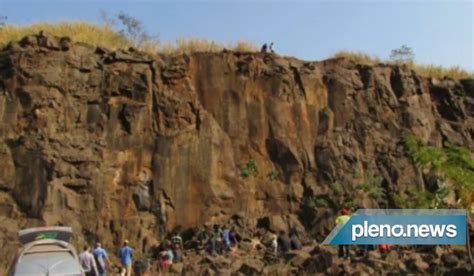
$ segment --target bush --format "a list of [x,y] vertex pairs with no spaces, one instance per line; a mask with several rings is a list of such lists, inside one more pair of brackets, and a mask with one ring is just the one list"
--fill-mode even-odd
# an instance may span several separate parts
[[444,187],[442,187],[435,192],[431,192],[414,187],[410,187],[405,194],[396,194],[393,196],[394,202],[398,207],[408,209],[420,209],[443,208],[447,208],[446,199],[450,191]]
[[391,52],[390,59],[396,63],[412,63],[414,60],[415,56],[412,49],[406,45],[402,45],[400,48],[394,49]]
[[345,193],[344,187],[340,181],[336,181],[332,183],[331,184],[331,189],[335,196],[339,197],[344,195]]
[[313,200],[312,205],[313,207],[318,208],[330,208],[330,204],[327,199],[318,197],[316,199],[316,196]]
[[382,200],[385,196],[385,191],[382,185],[383,178],[380,176],[378,176],[371,172],[367,172],[364,174],[364,178],[363,182],[358,186],[363,190],[373,199],[378,202]]
[[244,179],[246,179],[250,177],[250,176],[257,177],[259,174],[258,168],[255,161],[252,159],[253,160],[249,160],[245,165],[241,167],[241,177]]
[[270,171],[267,175],[268,180],[273,181],[275,181],[279,179],[280,175],[278,171],[274,170]]
[[[425,145],[413,135],[409,135],[404,140],[405,147],[408,153],[417,167],[428,170],[444,182],[449,181],[455,185],[460,205],[467,209],[471,208],[474,196],[474,164],[473,153],[467,148],[453,145],[447,142],[440,148]],[[446,187],[442,187],[431,196],[432,200],[443,200],[448,194]]]

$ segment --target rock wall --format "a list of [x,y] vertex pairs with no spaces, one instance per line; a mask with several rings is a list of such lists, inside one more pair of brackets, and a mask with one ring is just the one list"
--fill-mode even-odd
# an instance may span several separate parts
[[[339,58],[314,63],[268,54],[226,52],[171,56],[153,56],[132,50],[114,52],[45,35],[25,37],[0,51],[0,246],[4,252],[1,266],[5,268],[18,245],[15,231],[24,227],[40,225],[70,225],[75,229],[77,244],[99,239],[109,248],[114,248],[126,237],[140,252],[156,240],[163,229],[170,230],[179,225],[186,228],[207,223],[222,222],[236,215],[248,219],[249,225],[282,228],[296,225],[322,237],[333,225],[332,217],[342,202],[350,200],[363,207],[394,206],[393,195],[405,191],[410,185],[425,186],[423,175],[413,167],[400,142],[406,135],[413,133],[425,141],[438,146],[447,140],[474,149],[474,80],[425,79],[402,67],[385,65],[367,66]],[[382,176],[386,197],[378,201],[372,199],[359,186],[367,172]],[[243,173],[248,163],[258,168],[258,175],[245,177]],[[324,199],[327,207],[310,204],[316,199]]]

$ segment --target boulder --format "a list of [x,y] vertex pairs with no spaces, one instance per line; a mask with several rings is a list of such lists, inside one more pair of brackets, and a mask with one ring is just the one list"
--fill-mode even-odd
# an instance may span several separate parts
[[150,210],[151,204],[151,199],[150,195],[149,188],[146,184],[141,184],[134,188],[133,196],[132,197],[136,207],[139,211],[146,211]]
[[306,261],[307,259],[311,258],[311,256],[308,251],[304,250],[293,250],[285,254],[285,258],[292,266],[301,268]]
[[446,250],[441,246],[440,245],[436,245],[435,247],[434,245],[433,251],[434,255],[439,258],[444,254]]
[[283,232],[288,233],[288,229],[289,230],[287,222],[285,220],[284,216],[276,215],[278,216],[271,216],[270,219],[269,230],[275,233],[279,233],[281,231],[285,231]]
[[274,275],[290,275],[290,269],[288,265],[279,263],[279,264],[268,265],[264,267],[263,271],[262,272],[263,275],[269,275],[267,276]]
[[326,271],[332,267],[334,255],[331,254],[326,251],[319,254],[317,254],[311,257],[306,259],[302,265],[304,271],[308,273],[322,273]]
[[389,263],[395,265],[398,261],[399,263],[399,255],[397,251],[395,250],[390,250],[385,257],[385,260]]
[[245,259],[243,262],[242,266],[239,268],[238,272],[240,272],[244,274],[245,275],[260,275],[263,270],[264,266],[264,263],[259,260],[255,259]]
[[418,272],[422,273],[426,273],[426,272],[429,268],[429,264],[425,262],[422,258],[420,254],[416,253],[411,253],[410,257],[411,263],[412,268]]
[[457,256],[453,253],[444,253],[441,258],[444,265],[449,268],[453,268],[457,266],[459,262],[459,260]]
[[377,250],[370,250],[369,252],[368,250],[367,257],[370,259],[377,259],[377,260],[381,259],[381,253]]

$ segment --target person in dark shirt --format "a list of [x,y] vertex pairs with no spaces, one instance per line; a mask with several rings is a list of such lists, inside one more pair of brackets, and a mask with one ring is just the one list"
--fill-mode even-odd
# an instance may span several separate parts
[[298,250],[302,248],[302,245],[295,232],[293,232],[290,236],[291,248],[297,250]]
[[287,234],[283,231],[281,231],[279,232],[278,241],[278,246],[279,250],[281,253],[285,253],[289,251],[291,248],[291,243],[290,239]]

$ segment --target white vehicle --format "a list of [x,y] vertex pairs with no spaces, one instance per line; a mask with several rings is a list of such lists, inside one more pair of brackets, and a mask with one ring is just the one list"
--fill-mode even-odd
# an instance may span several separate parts
[[18,251],[9,271],[9,276],[57,276],[62,275],[81,276],[85,275],[78,260],[78,256],[75,249],[69,242],[72,236],[72,229],[69,227],[40,227],[36,228],[31,228],[19,231],[19,236],[20,240],[23,245]]

